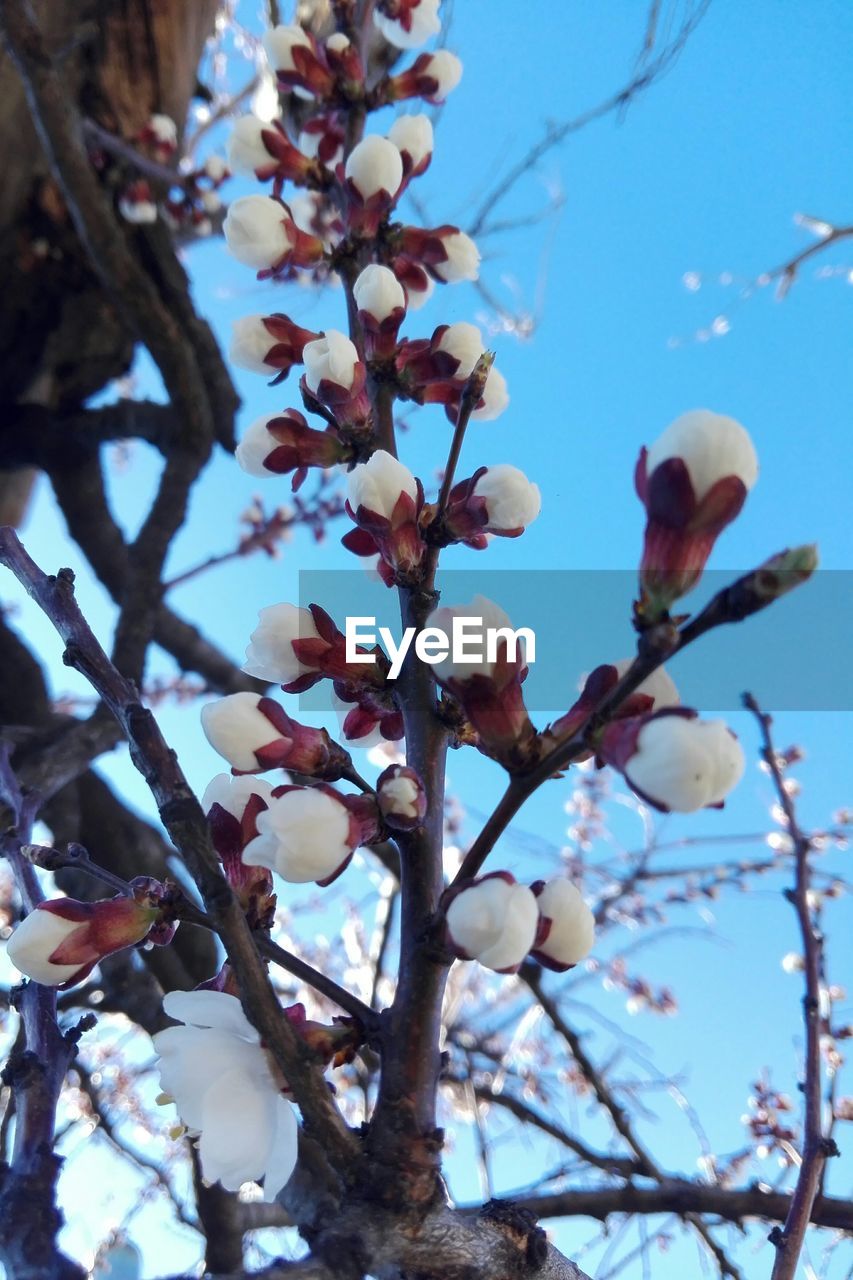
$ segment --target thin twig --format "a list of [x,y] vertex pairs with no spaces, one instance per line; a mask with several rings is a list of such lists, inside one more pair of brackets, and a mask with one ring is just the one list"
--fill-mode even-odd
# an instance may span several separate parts
[[823,936],[814,925],[808,899],[811,874],[809,858],[812,843],[800,826],[791,794],[785,783],[772,735],[772,717],[761,709],[754,696],[748,693],[743,696],[744,705],[755,717],[761,733],[761,754],[772,779],[793,847],[795,876],[794,887],[785,893],[795,910],[802,941],[805,990],[803,1005],[805,1041],[803,1094],[804,1124],[802,1156],[791,1204],[782,1229],[775,1228],[770,1237],[777,1250],[771,1280],[794,1280],[827,1157],[839,1154],[834,1142],[824,1134],[821,1115],[822,1097],[820,989],[823,964]]

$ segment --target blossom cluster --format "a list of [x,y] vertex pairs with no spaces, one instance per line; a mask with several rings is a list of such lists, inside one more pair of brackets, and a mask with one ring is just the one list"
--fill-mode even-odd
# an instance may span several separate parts
[[[231,362],[278,385],[298,369],[301,405],[264,415],[248,426],[235,453],[241,468],[254,477],[290,476],[295,491],[311,470],[346,469],[347,551],[375,559],[384,583],[432,596],[438,552],[451,544],[483,551],[495,537],[519,538],[540,515],[541,491],[522,471],[508,463],[483,465],[457,481],[452,464],[437,496],[395,455],[393,402],[441,406],[456,431],[498,418],[510,404],[507,387],[475,325],[459,321],[409,335],[412,316],[439,286],[477,280],[481,258],[473,240],[458,226],[419,227],[395,221],[401,197],[430,167],[434,146],[432,122],[424,111],[399,113],[386,130],[351,139],[353,120],[402,102],[442,103],[460,82],[462,65],[450,51],[420,52],[409,66],[368,82],[360,51],[343,30],[322,39],[298,25],[278,25],[263,38],[266,57],[280,89],[301,99],[299,132],[284,120],[245,116],[234,123],[226,162],[213,160],[195,176],[196,198],[209,214],[218,206],[217,189],[229,172],[253,178],[268,189],[233,200],[222,225],[229,252],[262,280],[339,277],[348,296],[349,332],[309,329],[281,311],[243,315],[234,325]],[[327,732],[294,719],[279,699],[267,691],[233,693],[202,708],[202,731],[231,769],[214,777],[201,800],[213,847],[250,928],[259,934],[275,924],[275,882],[327,886],[343,874],[359,847],[406,837],[425,823],[432,798],[419,771],[409,763],[391,763],[370,786],[361,777],[348,750]],[[529,653],[504,610],[479,595],[467,604],[437,605],[421,623],[423,645],[450,635],[456,618],[476,619],[501,638],[493,650],[466,662],[449,653],[431,665],[436,697],[423,713],[438,717],[454,745],[473,745],[518,779],[532,773],[556,748],[619,770],[638,797],[661,811],[689,812],[721,805],[744,771],[743,750],[727,726],[681,704],[677,689],[662,669],[633,682],[631,660],[601,665],[588,676],[574,705],[541,732],[533,725],[523,696]],[[244,1014],[227,964],[204,989],[168,995],[163,1010],[178,1023],[155,1036],[163,1087],[198,1146],[203,1174],[230,1190],[262,1178],[267,1200],[285,1187],[297,1159],[297,1126],[288,1085]],[[672,624],[670,610],[699,580],[717,538],[740,511],[759,471],[748,433],[733,419],[698,409],[674,421],[638,460],[635,486],[647,517],[634,619],[640,632]],[[316,603],[305,609],[286,602],[263,608],[242,665],[246,674],[291,696],[327,681],[348,747],[404,739],[402,688],[382,647],[352,651],[334,618]],[[526,884],[501,870],[456,880],[444,893],[436,915],[449,954],[509,974],[531,960],[560,973],[580,963],[594,946],[595,918],[578,887],[565,877]],[[13,963],[37,982],[65,986],[82,980],[100,959],[125,946],[168,941],[173,929],[160,894],[141,884],[131,896],[95,903],[45,902],[15,931],[8,949]],[[376,0],[370,18],[383,38],[402,52],[418,48],[438,32],[440,0]],[[308,1023],[299,1005],[282,1012],[325,1064],[339,1061],[346,1034]],[[163,117],[154,117],[137,142],[160,163],[174,157],[178,131]],[[122,196],[121,213],[140,224],[159,216],[144,182]],[[401,659],[404,674],[418,658],[414,651]],[[273,783],[257,775],[285,770]]]
[[[178,129],[174,119],[164,114],[155,112],[131,140],[137,156],[137,165],[117,160],[111,149],[106,149],[97,133],[88,138],[90,160],[98,171],[110,170],[111,185],[115,186],[117,210],[124,221],[137,226],[149,225],[161,219],[174,231],[196,238],[208,236],[212,233],[215,220],[223,210],[220,188],[232,173],[224,158],[213,154],[197,167],[186,161],[175,167],[180,155]],[[145,174],[152,168],[160,186],[168,189],[158,197],[151,179]]]

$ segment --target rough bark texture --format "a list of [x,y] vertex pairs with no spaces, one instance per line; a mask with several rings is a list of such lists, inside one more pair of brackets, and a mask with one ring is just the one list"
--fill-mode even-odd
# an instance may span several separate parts
[[[0,406],[27,400],[63,410],[72,409],[128,369],[135,339],[116,312],[89,263],[76,234],[33,123],[19,74],[6,53],[0,53],[0,147],[5,158],[4,180],[0,187],[0,272],[4,281],[4,305],[0,314]],[[217,0],[86,0],[79,4],[58,4],[50,0],[38,0],[33,8],[48,47],[59,64],[67,87],[85,115],[124,137],[132,136],[154,112],[164,112],[180,125],[186,117],[205,40],[212,28]],[[0,423],[13,417],[8,410],[0,415]]]

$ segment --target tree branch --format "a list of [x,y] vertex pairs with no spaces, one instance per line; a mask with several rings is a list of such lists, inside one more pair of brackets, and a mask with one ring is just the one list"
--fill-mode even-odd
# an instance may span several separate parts
[[794,888],[786,893],[795,910],[802,940],[805,987],[803,1014],[805,1036],[804,1115],[803,1150],[796,1183],[782,1230],[775,1229],[769,1238],[778,1249],[771,1280],[794,1280],[806,1233],[820,1189],[823,1170],[828,1157],[839,1153],[834,1141],[824,1135],[821,1116],[822,1098],[820,997],[823,967],[823,937],[813,923],[808,899],[811,875],[809,859],[811,842],[800,826],[791,794],[785,783],[771,731],[772,718],[762,711],[752,694],[744,694],[744,706],[755,716],[761,735],[762,745],[761,754],[771,776],[793,846],[795,877]]
[[131,747],[131,757],[151,789],[165,825],[198,885],[208,913],[224,943],[237,978],[249,1018],[263,1036],[293,1089],[307,1124],[319,1134],[330,1156],[342,1162],[353,1155],[356,1142],[345,1124],[307,1047],[281,1014],[281,1010],[245,919],[225,877],[211,844],[206,820],[182,773],[174,753],[169,750],[150,711],[140,705],[135,688],[113,667],[79,610],[73,595],[73,576],[67,569],[49,579],[27,554],[12,529],[0,530],[0,561],[12,570],[55,627],[66,644],[65,660],[89,679],[122,727]]

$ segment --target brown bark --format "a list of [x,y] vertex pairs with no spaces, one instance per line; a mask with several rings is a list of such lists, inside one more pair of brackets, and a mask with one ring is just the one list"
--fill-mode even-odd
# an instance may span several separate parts
[[[18,71],[6,52],[0,52],[0,148],[6,160],[0,192],[0,272],[4,281],[4,303],[0,323],[0,432],[15,421],[12,405],[35,398],[48,408],[74,408],[129,368],[135,337],[104,291],[75,232],[34,125]],[[205,40],[213,25],[217,0],[92,0],[75,6],[38,0],[34,9],[46,43],[60,67],[65,85],[82,114],[129,138],[155,112],[167,113],[181,126],[186,117]],[[28,480],[18,477],[0,485],[5,518],[19,524],[29,487]]]

